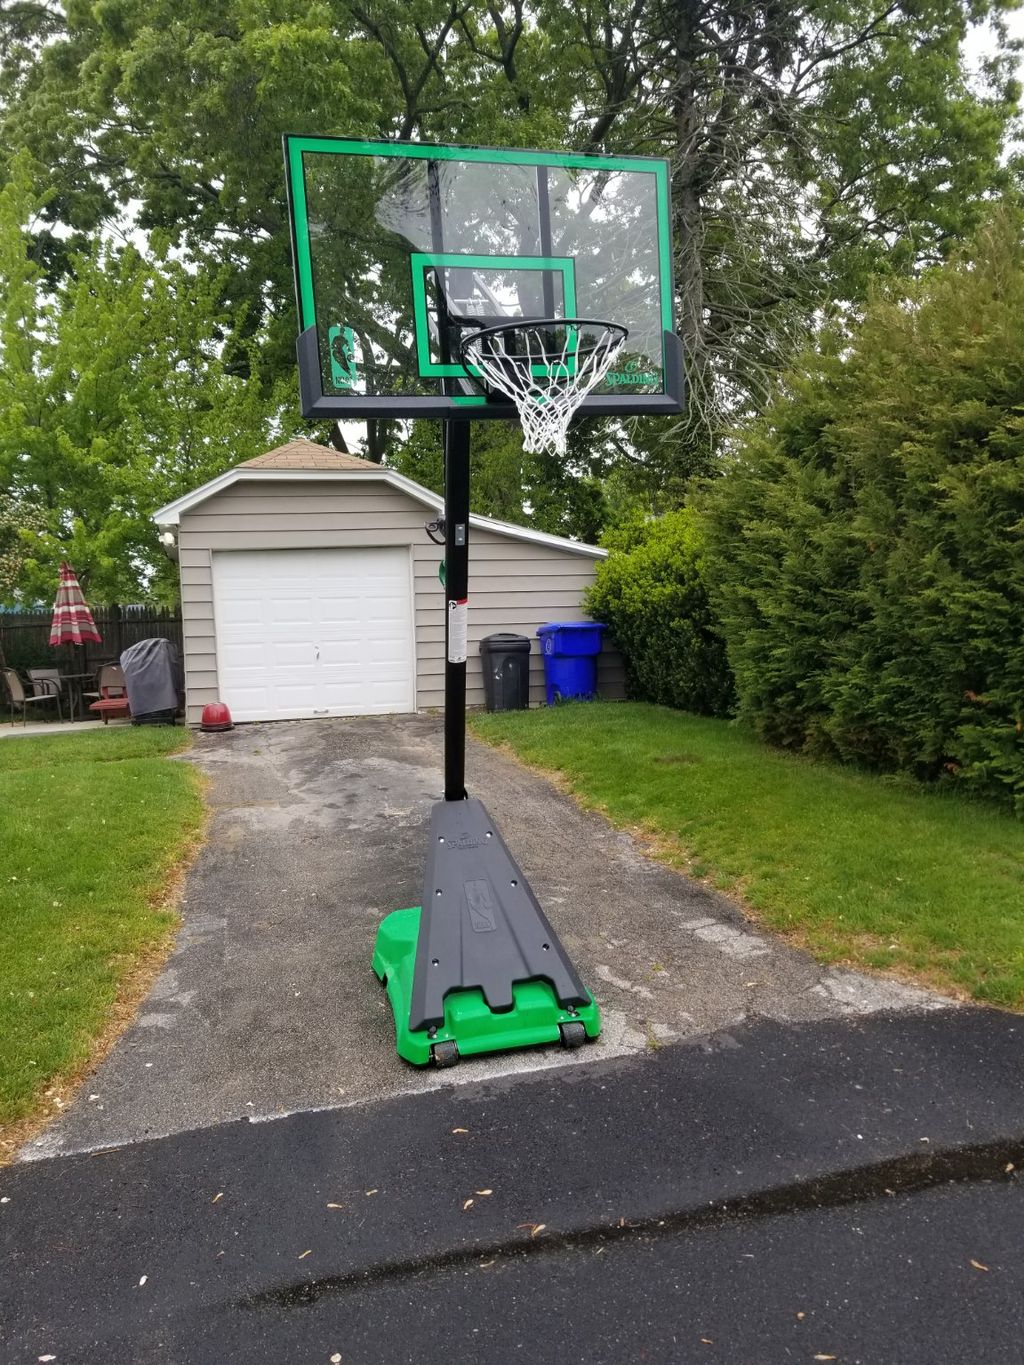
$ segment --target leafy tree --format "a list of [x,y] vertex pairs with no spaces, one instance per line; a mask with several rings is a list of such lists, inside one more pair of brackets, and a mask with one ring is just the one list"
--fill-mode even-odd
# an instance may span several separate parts
[[711,593],[735,672],[741,709],[769,739],[923,776],[952,775],[958,782],[1011,798],[1024,813],[1024,371],[1024,222],[1017,211],[1004,208],[990,216],[970,247],[909,290],[879,290],[853,337],[836,336],[804,365],[740,449],[724,477],[703,495]]
[[[521,429],[514,422],[488,421],[474,425],[471,462],[471,504],[473,512],[593,543],[598,540],[610,513],[601,477],[614,459],[614,451],[588,437],[588,433],[577,428],[571,435],[567,457],[523,453]],[[386,457],[389,466],[439,493],[443,492],[444,470],[441,423],[422,421],[415,423],[407,439]]]
[[176,598],[177,575],[159,548],[150,516],[158,506],[266,447],[281,415],[254,384],[227,374],[220,355],[218,283],[170,261],[146,263],[135,249],[99,242],[73,260],[74,273],[63,276],[51,293],[34,259],[29,224],[38,207],[25,157],[14,165],[14,178],[0,192],[0,481],[15,507],[35,509],[35,519],[21,525],[19,562],[15,581],[5,586],[5,597],[51,598],[61,558],[70,559],[94,602]]
[[[489,58],[471,47],[481,6],[422,0],[406,3],[300,3],[283,0],[113,0],[101,6],[70,5],[62,18],[20,7],[0,17],[8,48],[3,143],[28,147],[55,178],[56,194],[45,210],[46,221],[86,232],[120,217],[129,201],[139,205],[138,223],[158,243],[172,243],[193,259],[231,266],[226,303],[244,310],[236,333],[249,338],[267,324],[262,357],[271,375],[293,374],[295,325],[281,146],[281,132],[339,132],[373,137],[449,136],[472,116],[475,138],[504,141],[498,130],[515,110],[522,135],[545,140],[552,134],[551,119],[529,120],[513,95],[489,99],[488,85],[508,86],[503,70],[488,83]],[[39,252],[59,270],[64,251],[60,239],[43,227]]]
[[27,538],[42,534],[46,528],[46,518],[42,508],[8,491],[0,491],[0,604],[22,603],[21,590],[28,551]]
[[[1007,41],[999,4],[938,0],[912,5],[809,1],[785,6],[712,0],[590,0],[571,8],[552,0],[544,8],[546,30],[580,73],[575,142],[596,149],[617,147],[672,157],[679,326],[686,350],[691,409],[677,435],[714,450],[725,418],[755,411],[771,396],[780,362],[786,360],[817,309],[862,300],[870,277],[879,272],[906,273],[937,260],[976,223],[986,194],[1007,182],[998,158],[1019,99],[1014,45]],[[960,48],[969,23],[990,20],[1002,45],[973,85],[967,80]]]
[[[664,440],[640,443],[649,488],[677,486],[716,455],[729,422],[762,406],[772,394],[779,369],[821,310],[861,303],[873,273],[911,274],[941,258],[976,224],[982,203],[1013,174],[999,159],[1017,106],[1016,55],[1003,27],[1004,0],[919,0],[914,4],[805,0],[786,6],[762,0],[502,0],[117,0],[97,4],[9,7],[0,18],[5,65],[1,143],[29,146],[56,179],[35,252],[52,276],[61,272],[78,239],[139,203],[141,226],[196,261],[226,266],[223,304],[234,317],[228,359],[244,371],[257,337],[260,381],[293,374],[294,325],[279,140],[282,130],[662,154],[672,159],[680,337],[684,340],[691,397],[687,418]],[[970,24],[991,23],[1000,45],[975,82],[968,81],[960,46]],[[396,432],[373,433],[369,445],[375,458],[393,446]]]

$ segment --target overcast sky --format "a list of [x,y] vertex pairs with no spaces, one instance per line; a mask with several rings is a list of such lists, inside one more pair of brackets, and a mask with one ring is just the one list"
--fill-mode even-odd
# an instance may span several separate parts
[[[990,30],[985,26],[976,28],[969,35],[964,48],[970,61],[976,60],[993,46]],[[1024,9],[1006,14],[1005,20],[1009,36],[1014,39],[1024,39]],[[1024,54],[1022,54],[1022,76],[1024,76]]]

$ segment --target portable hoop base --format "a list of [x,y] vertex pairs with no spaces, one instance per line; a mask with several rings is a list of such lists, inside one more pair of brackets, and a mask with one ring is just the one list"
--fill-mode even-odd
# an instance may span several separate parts
[[563,948],[483,805],[476,800],[436,803],[431,816],[423,906],[396,911],[385,918],[378,931],[373,958],[373,970],[386,988],[394,1016],[398,1054],[415,1065],[450,1065],[469,1055],[554,1043],[572,1048],[600,1035],[600,1019],[597,1005],[578,977]]
[[405,1061],[422,1067],[436,1060],[442,1067],[469,1056],[562,1042],[561,1027],[574,1023],[584,1031],[586,1041],[598,1038],[600,1031],[598,1008],[592,1000],[572,1015],[560,1007],[549,984],[539,979],[513,985],[513,1009],[499,1014],[489,1008],[480,990],[463,990],[446,998],[444,1023],[434,1031],[410,1029],[408,1019],[421,910],[416,907],[392,912],[380,925],[373,958],[373,970],[386,988],[396,1027],[396,1051]]

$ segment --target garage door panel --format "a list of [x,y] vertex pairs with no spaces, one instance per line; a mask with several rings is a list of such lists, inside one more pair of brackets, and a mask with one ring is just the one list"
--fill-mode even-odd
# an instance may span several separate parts
[[316,616],[315,601],[308,591],[300,591],[297,585],[293,593],[284,592],[279,584],[274,587],[273,595],[265,600],[264,615],[272,620],[302,622],[308,625],[314,623]]
[[232,628],[243,628],[260,624],[263,619],[263,603],[257,598],[234,592],[231,597]]
[[258,711],[270,705],[270,699],[268,689],[263,686],[251,687],[236,683],[231,688],[233,714],[238,715],[244,710]]
[[392,683],[382,682],[375,687],[372,693],[368,695],[362,683],[325,683],[321,699],[322,704],[335,714],[383,714],[407,710],[406,695],[406,685],[403,678]]
[[266,653],[263,645],[246,641],[228,634],[225,639],[230,651],[230,664],[225,664],[222,672],[241,675],[249,672],[256,678],[262,678],[265,671],[265,663]]
[[333,549],[218,552],[214,555],[214,589],[220,693],[236,720],[283,719],[329,714],[376,714],[415,710],[415,660],[409,553],[406,547],[354,547]]
[[299,718],[312,713],[312,708],[316,700],[313,687],[308,684],[298,684],[290,688],[256,683],[250,685],[244,680],[238,680],[231,685],[232,700],[229,704],[233,718],[245,717],[254,718],[250,713],[260,713],[278,718]]
[[362,624],[365,619],[365,612],[350,600],[339,599],[335,601],[320,601],[318,621],[321,627],[334,627],[353,640],[357,640],[361,633]]
[[365,673],[367,663],[379,664],[386,663],[399,665],[406,672],[408,657],[408,643],[404,640],[386,636],[377,638],[364,634],[361,638],[320,644],[320,663],[325,668],[350,667],[359,673]]
[[367,697],[365,690],[360,681],[345,682],[340,680],[323,682],[318,697],[322,708],[340,714],[352,714],[358,710],[358,714],[369,714],[379,698],[379,693],[375,692],[371,697]]
[[374,606],[382,602],[404,602],[408,596],[410,588],[409,579],[391,581],[382,579],[376,582],[375,587],[374,598],[365,604],[370,613],[373,614]]
[[295,670],[298,676],[304,675],[315,661],[315,646],[309,638],[292,641],[280,640],[269,642],[266,653],[274,670]]
[[368,658],[376,665],[404,665],[404,653],[402,647],[402,642],[393,639],[382,638],[374,640],[368,640],[365,646]]
[[293,632],[304,631],[308,634],[315,626],[316,616],[314,600],[307,594],[297,594],[293,596],[281,594],[279,588],[275,592],[275,596],[265,604],[263,618],[267,623],[277,626],[282,626]]
[[252,694],[262,692],[268,697],[297,697],[302,694],[303,702],[313,705],[316,694],[316,679],[309,667],[281,666],[269,668],[262,664],[258,667],[238,667],[230,666],[223,670],[222,687],[234,693],[240,689]]
[[361,675],[368,652],[365,644],[356,639],[331,643],[325,642],[320,647],[320,662],[323,668],[350,667],[354,673]]
[[310,715],[317,709],[319,702],[319,691],[314,685],[298,683],[292,686],[276,685],[273,689],[271,695],[272,708],[275,715],[283,715],[287,713],[290,718],[299,718]]

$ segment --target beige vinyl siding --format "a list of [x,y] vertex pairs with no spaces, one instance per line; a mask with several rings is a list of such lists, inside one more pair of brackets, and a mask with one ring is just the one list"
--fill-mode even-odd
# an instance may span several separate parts
[[[408,495],[383,483],[338,480],[238,482],[181,514],[179,542],[188,722],[197,724],[204,704],[219,699],[213,605],[212,555],[226,551],[400,545],[412,546],[418,710],[443,706],[444,646],[444,598],[437,571],[444,552],[428,540],[422,527],[437,514]],[[544,622],[583,620],[582,593],[594,579],[595,557],[518,539],[498,531],[473,527],[470,533],[470,593],[467,701],[472,707],[485,704],[478,642],[493,632],[513,632],[531,637],[531,704],[543,702],[543,664],[534,632]],[[598,684],[603,696],[623,696],[622,662],[615,650],[606,647],[599,661]]]
[[219,700],[217,674],[216,643],[212,611],[212,563],[210,551],[205,545],[191,545],[183,533],[187,522],[183,522],[179,536],[179,570],[182,580],[183,659],[186,691],[186,722],[198,725],[202,709],[208,702]]
[[[584,589],[593,581],[596,560],[588,556],[511,538],[491,530],[472,528],[470,538],[469,654],[467,681],[467,704],[483,707],[484,695],[479,645],[484,636],[505,631],[528,636],[533,642],[530,660],[530,704],[544,701],[543,663],[535,633],[546,622],[588,620],[581,604]],[[416,551],[416,601],[419,707],[442,707],[444,682],[444,627],[443,598],[438,594],[437,567],[442,552],[428,543]],[[599,660],[599,688],[605,697],[623,696],[622,664],[617,652],[607,651]]]

